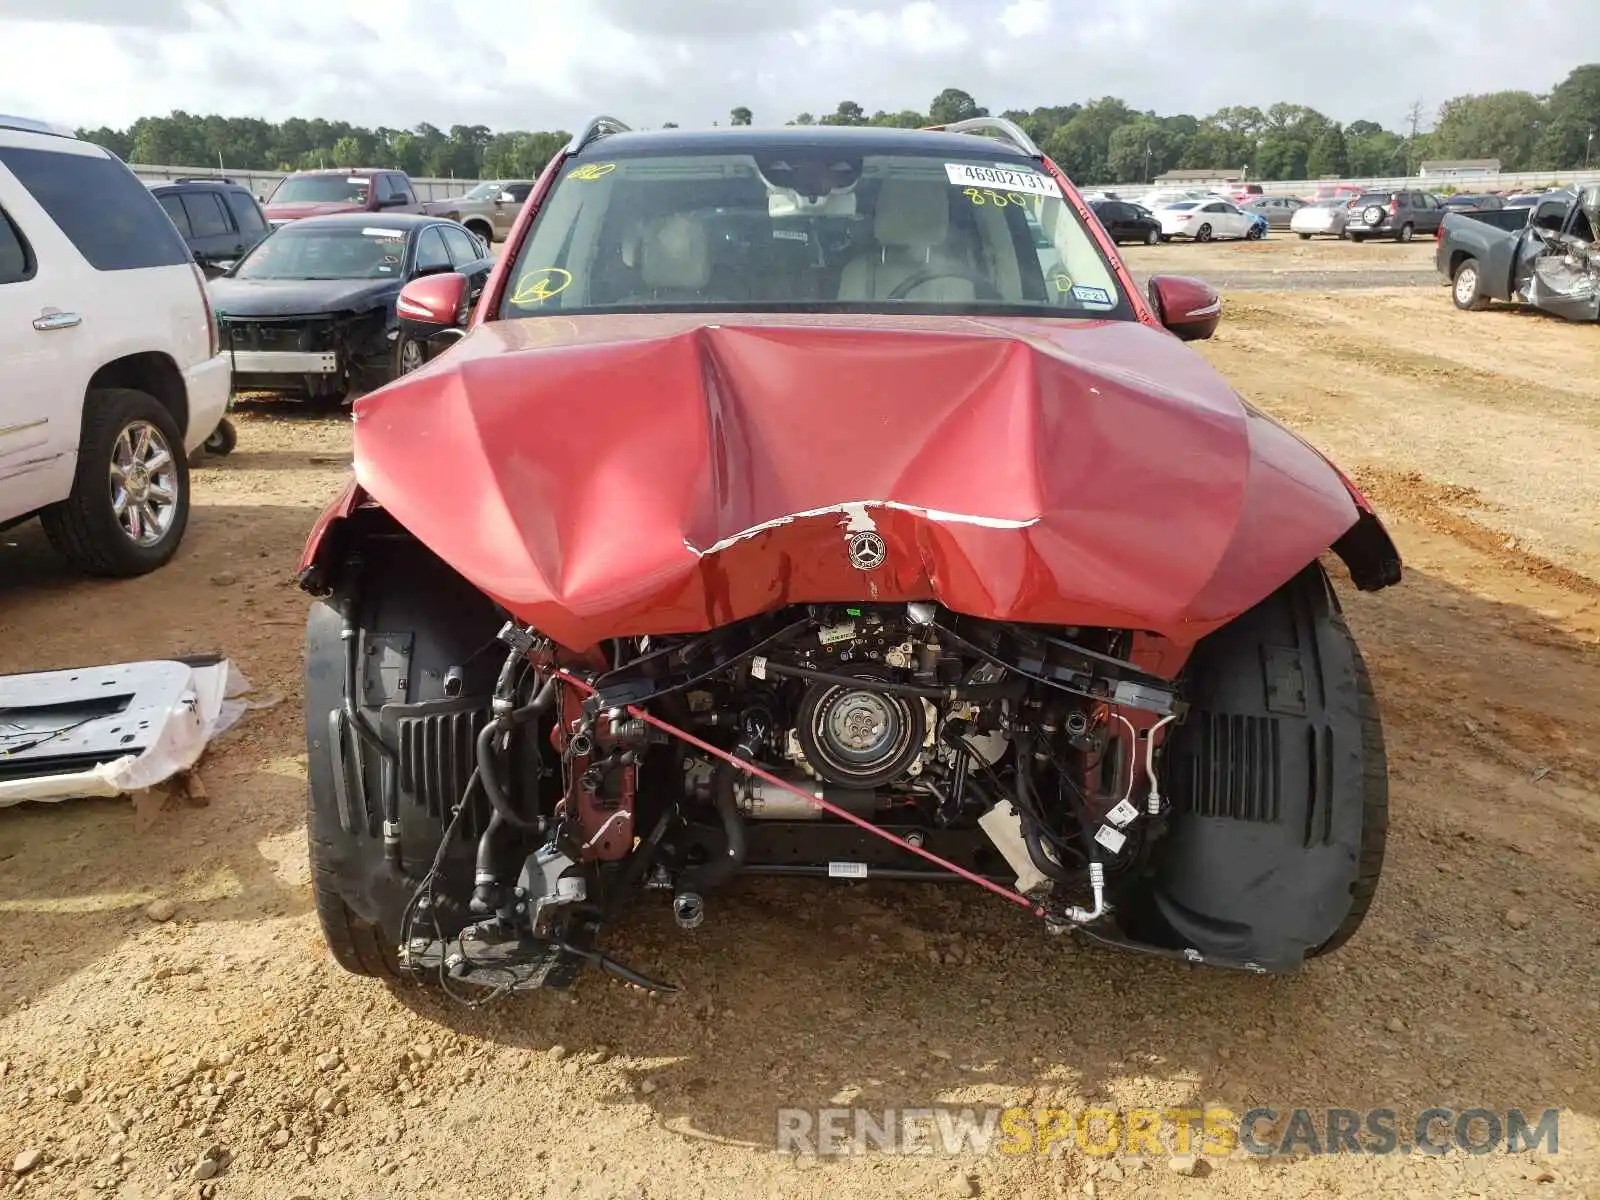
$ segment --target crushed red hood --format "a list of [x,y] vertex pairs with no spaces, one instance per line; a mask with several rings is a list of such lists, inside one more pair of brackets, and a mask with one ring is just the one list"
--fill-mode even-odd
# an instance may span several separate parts
[[317,216],[366,211],[364,204],[351,202],[287,202],[265,206],[264,211],[269,220],[294,220]]
[[1134,322],[1033,319],[633,315],[541,318],[485,323],[428,367],[356,402],[355,471],[360,486],[427,546],[512,614],[574,649],[614,636],[700,631],[793,602],[936,600],[957,611],[987,618],[1147,630],[1188,645],[1265,597],[1356,523],[1358,512],[1347,486],[1318,454],[1253,409],[1197,354],[1167,333]]

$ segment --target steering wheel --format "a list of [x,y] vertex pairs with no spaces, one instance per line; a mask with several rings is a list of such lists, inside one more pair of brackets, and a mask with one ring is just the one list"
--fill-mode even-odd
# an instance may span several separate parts
[[913,272],[892,289],[885,298],[889,300],[905,299],[909,292],[925,283],[937,279],[946,278],[963,280],[973,285],[977,299],[1003,301],[1003,297],[989,279],[973,271],[951,266],[934,266],[930,265]]

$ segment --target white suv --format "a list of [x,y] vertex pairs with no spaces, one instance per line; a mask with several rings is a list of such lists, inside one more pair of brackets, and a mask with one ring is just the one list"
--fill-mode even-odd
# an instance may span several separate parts
[[186,244],[156,199],[123,162],[103,149],[39,122],[0,115],[0,529],[38,515],[54,548],[87,572],[118,576],[140,575],[168,562],[183,537],[190,509],[188,458],[217,429],[226,408],[231,378],[201,274]]

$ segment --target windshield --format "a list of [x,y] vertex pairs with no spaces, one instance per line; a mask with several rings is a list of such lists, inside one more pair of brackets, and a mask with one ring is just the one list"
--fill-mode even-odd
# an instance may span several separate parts
[[292,176],[284,179],[268,201],[273,204],[292,203],[341,203],[366,204],[370,180],[366,178],[335,176]]
[[259,243],[235,268],[234,278],[264,280],[377,279],[400,276],[406,249],[406,231],[394,228],[350,226],[339,228],[298,228],[290,222]]
[[972,313],[1133,317],[1109,263],[1050,177],[1022,160],[998,164],[977,138],[970,160],[925,154],[834,151],[823,145],[774,147],[746,153],[639,154],[567,165],[519,252],[500,312],[504,318],[554,313],[681,310],[748,311]]

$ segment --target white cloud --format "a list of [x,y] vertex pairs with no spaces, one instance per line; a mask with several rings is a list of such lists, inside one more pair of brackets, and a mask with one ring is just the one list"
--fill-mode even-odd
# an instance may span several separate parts
[[1000,13],[1000,23],[1011,38],[1023,38],[1040,33],[1049,25],[1051,5],[1048,0],[1017,0]]
[[[1041,0],[555,0],[531,4],[469,0],[142,0],[0,0],[0,109],[81,125],[124,127],[140,116],[171,111],[341,119],[371,126],[485,124],[495,128],[570,128],[600,110],[642,126],[723,122],[734,105],[751,106],[759,123],[780,123],[800,111],[828,112],[847,98],[870,110],[923,109],[943,87],[961,87],[994,111],[1118,95],[1137,108],[1201,115],[1227,104],[1305,103],[1346,121],[1367,117],[1395,127],[1415,100],[1429,112],[1459,91],[1516,88],[1545,91],[1579,63],[1600,61],[1600,4],[1589,0],[1526,0],[1517,20],[1507,20],[1504,0],[1451,0],[1449,20],[1406,21],[1396,38],[1393,10],[1333,0],[1310,0],[1288,20],[1275,0],[1230,0],[1226,23],[1190,0],[1144,0],[1096,13]],[[1402,19],[1420,0],[1403,0]]]

